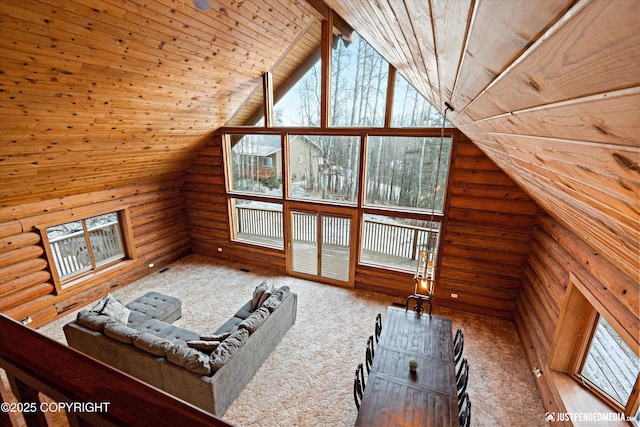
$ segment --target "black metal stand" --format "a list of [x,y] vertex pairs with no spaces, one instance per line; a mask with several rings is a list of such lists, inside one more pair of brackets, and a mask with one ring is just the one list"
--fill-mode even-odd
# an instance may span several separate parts
[[405,307],[405,311],[407,311],[409,306],[409,300],[415,300],[414,310],[417,315],[421,315],[424,311],[423,306],[424,301],[429,303],[429,309],[428,313],[431,317],[432,307],[432,302],[430,296],[424,296],[413,294],[408,297],[406,301]]

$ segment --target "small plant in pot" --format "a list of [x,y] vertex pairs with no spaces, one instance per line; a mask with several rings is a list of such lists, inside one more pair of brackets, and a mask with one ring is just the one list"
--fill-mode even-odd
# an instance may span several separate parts
[[412,359],[412,360],[409,361],[409,366],[410,372],[416,372],[417,366],[418,368],[418,363],[417,361]]

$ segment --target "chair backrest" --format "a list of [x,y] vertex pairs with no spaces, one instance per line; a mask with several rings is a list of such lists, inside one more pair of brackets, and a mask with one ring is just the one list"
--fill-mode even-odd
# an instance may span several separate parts
[[465,359],[463,362],[464,363],[461,367],[461,371],[460,378],[456,381],[456,386],[458,394],[458,399],[459,407],[461,403],[467,388],[469,375],[469,366]]
[[371,350],[369,346],[367,346],[366,350],[366,354],[365,363],[367,371],[367,374],[370,374],[372,364],[373,356],[371,352]]
[[471,403],[469,398],[468,393],[465,392],[460,405],[459,406],[459,422],[461,427],[469,427],[471,419]]
[[364,379],[363,366],[361,362],[357,367],[355,372],[354,379],[354,390],[353,388],[354,399],[357,409],[359,410],[363,395],[365,386]]
[[457,342],[454,346],[454,362],[456,366],[460,361],[461,360],[464,347],[464,334],[460,332],[460,337]]
[[460,382],[460,377],[463,371],[465,365],[468,365],[467,359],[465,358],[463,358],[461,363],[456,372],[456,384],[459,380]]
[[367,341],[367,348],[369,348],[371,352],[371,357],[373,358],[375,354],[374,343],[374,339],[373,335],[370,335]]
[[461,338],[462,334],[462,332],[460,328],[458,328],[454,337],[453,343],[455,347]]
[[375,330],[375,340],[377,344],[379,341],[380,335],[382,330],[382,326],[381,313],[378,313],[376,317]]

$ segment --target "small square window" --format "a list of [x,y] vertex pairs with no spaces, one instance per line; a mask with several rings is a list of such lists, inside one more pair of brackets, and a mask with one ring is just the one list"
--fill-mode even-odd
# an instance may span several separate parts
[[600,316],[589,345],[589,349],[584,360],[580,374],[584,380],[622,406],[625,407],[631,394],[638,375],[640,371],[640,359],[613,328],[608,324],[604,317]]

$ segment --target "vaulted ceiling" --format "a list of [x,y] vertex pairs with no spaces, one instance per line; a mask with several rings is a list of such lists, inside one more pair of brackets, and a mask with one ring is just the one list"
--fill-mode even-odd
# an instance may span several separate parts
[[640,0],[424,0],[324,0],[219,0],[207,0],[212,9],[198,12],[189,0],[64,0],[0,2],[0,208],[182,175],[204,144],[209,133],[224,124],[260,84],[262,73],[271,69],[301,35],[328,6],[357,31],[442,112],[446,101],[455,109],[446,115],[550,214],[631,277],[638,277],[640,170]]

